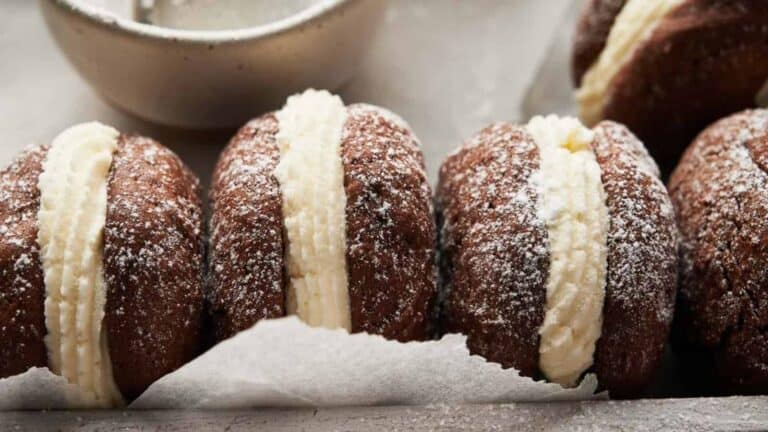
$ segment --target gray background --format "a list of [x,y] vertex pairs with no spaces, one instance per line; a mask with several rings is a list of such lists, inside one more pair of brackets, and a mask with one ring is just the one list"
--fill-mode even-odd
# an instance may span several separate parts
[[[346,102],[367,102],[382,105],[402,115],[412,126],[423,143],[432,180],[444,154],[491,121],[518,119],[521,100],[545,52],[552,33],[557,28],[569,0],[392,0],[386,19],[358,75],[340,91]],[[84,121],[97,120],[114,126],[123,131],[147,134],[170,146],[208,183],[211,168],[219,151],[233,131],[205,132],[187,132],[157,127],[128,116],[108,106],[81,80],[59,52],[46,30],[35,0],[0,0],[0,15],[5,21],[0,27],[0,165],[4,165],[26,144],[48,142],[66,127]]]

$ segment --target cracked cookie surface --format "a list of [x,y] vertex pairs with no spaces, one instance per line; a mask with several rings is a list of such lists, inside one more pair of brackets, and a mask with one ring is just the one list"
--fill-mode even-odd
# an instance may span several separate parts
[[669,185],[682,237],[681,252],[681,280],[675,336],[676,345],[690,357],[695,359],[696,373],[709,373],[716,391],[732,393],[761,393],[768,390],[768,241],[768,192],[768,176],[765,170],[768,165],[768,110],[749,110],[722,120],[704,131],[687,151],[671,179]]

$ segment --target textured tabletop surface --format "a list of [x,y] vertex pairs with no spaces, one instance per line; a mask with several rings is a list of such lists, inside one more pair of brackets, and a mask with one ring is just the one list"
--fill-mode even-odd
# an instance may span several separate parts
[[726,398],[714,399],[692,399],[533,404],[480,405],[476,406],[374,407],[332,409],[221,411],[50,412],[40,413],[0,413],[0,430],[10,430],[50,432],[62,430],[81,431],[156,431],[175,432],[224,430],[233,432],[250,430],[269,431],[388,431],[411,430],[528,431],[589,431],[593,430],[644,431],[759,431],[768,428],[768,401],[764,398]]

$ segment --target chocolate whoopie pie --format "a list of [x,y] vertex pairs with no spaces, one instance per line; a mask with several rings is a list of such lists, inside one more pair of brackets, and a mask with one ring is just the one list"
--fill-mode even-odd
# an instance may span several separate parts
[[768,393],[768,251],[768,113],[765,109],[743,112],[719,121],[704,131],[690,146],[670,179],[669,188],[681,234],[681,281],[673,340],[680,353],[691,360],[684,363],[691,376],[709,391],[733,393]]
[[212,283],[210,299],[215,339],[222,340],[262,320],[294,314],[310,325],[372,333],[403,341],[424,339],[430,336],[430,318],[436,293],[435,232],[429,189],[419,142],[403,119],[381,108],[362,104],[344,106],[341,99],[324,91],[310,90],[290,98],[283,109],[251,121],[238,132],[221,156],[214,173],[211,191],[212,211],[210,261]]
[[96,123],[76,125],[60,134],[49,146],[38,146],[25,151],[0,174],[0,378],[19,374],[32,367],[47,367],[80,387],[87,399],[82,403],[95,407],[118,406],[134,398],[161,376],[179,367],[198,353],[201,323],[203,268],[202,215],[198,181],[172,152],[151,139],[121,134],[112,128]]
[[487,127],[454,153],[442,164],[436,200],[441,242],[441,273],[445,288],[441,319],[445,331],[467,334],[469,350],[533,378],[542,378],[568,386],[575,385],[585,371],[595,372],[602,387],[615,397],[635,396],[648,384],[660,362],[673,315],[676,277],[676,233],[673,210],[657,168],[642,145],[624,126],[604,121],[590,131],[573,118],[535,117],[524,128],[501,122]]
[[607,118],[623,123],[639,136],[660,163],[664,172],[671,171],[683,150],[695,135],[710,123],[728,114],[757,105],[757,100],[766,98],[768,71],[768,3],[763,0],[589,0],[584,8],[575,32],[572,62],[572,71],[581,118],[589,126]]

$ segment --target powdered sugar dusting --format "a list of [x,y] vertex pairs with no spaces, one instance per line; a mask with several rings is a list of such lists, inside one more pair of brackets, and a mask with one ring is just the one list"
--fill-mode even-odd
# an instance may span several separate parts
[[687,152],[670,182],[670,190],[675,203],[683,240],[681,250],[681,289],[679,313],[681,328],[691,345],[717,351],[723,360],[718,375],[729,384],[741,389],[765,389],[768,379],[768,298],[764,287],[768,286],[768,252],[765,247],[765,240],[768,235],[768,193],[768,176],[766,172],[768,157],[768,110],[754,110],[734,115],[715,124],[701,134]]
[[545,298],[545,285],[549,268],[546,226],[537,216],[538,193],[532,175],[539,167],[538,151],[531,137],[521,128],[505,123],[496,123],[483,130],[447,159],[441,168],[437,199],[442,228],[440,234],[444,253],[440,260],[446,290],[445,295],[444,317],[448,331],[468,333],[470,350],[507,367],[514,366],[527,376],[538,376],[539,329],[542,321]]
[[635,393],[647,384],[660,363],[672,320],[675,300],[677,262],[676,258],[677,234],[672,206],[666,190],[658,175],[658,170],[639,141],[623,126],[610,122],[602,122],[595,128],[596,138],[593,145],[601,170],[610,218],[608,238],[608,267],[603,330],[596,355],[596,363],[599,381],[610,389],[623,393]]
[[0,174],[0,377],[18,374],[33,366],[46,366],[47,358],[43,338],[46,332],[43,311],[44,291],[43,274],[39,256],[39,247],[37,243],[37,213],[39,206],[39,192],[37,188],[37,180],[42,169],[41,165],[47,151],[46,147],[35,146],[27,148],[7,167]]
[[[658,168],[641,143],[625,127],[609,122],[604,122],[596,128],[597,138],[594,143],[595,151],[600,157],[601,169],[606,172],[603,176],[604,187],[610,188],[609,200],[610,218],[609,248],[617,258],[609,266],[609,281],[621,288],[613,296],[622,303],[638,305],[645,302],[656,302],[650,308],[656,311],[658,321],[667,324],[671,322],[673,311],[673,292],[668,278],[675,263],[674,259],[677,241],[677,231],[675,227],[673,208],[664,185],[660,180]],[[662,265],[657,271],[649,272],[647,266],[651,263]]]
[[353,331],[364,331],[402,340],[423,339],[427,337],[431,307],[436,293],[435,230],[431,202],[431,194],[418,141],[405,122],[394,114],[382,108],[361,104],[348,106],[348,119],[342,135],[342,156],[345,174],[347,237],[346,251]]
[[275,139],[279,126],[274,114],[268,114],[250,122],[242,128],[223,152],[215,169],[210,198],[212,203],[210,264],[211,284],[210,300],[214,317],[215,338],[222,339],[248,327],[260,319],[277,317],[285,315],[285,292],[282,202],[279,184],[273,173],[279,159],[279,151]]
[[[353,104],[354,109],[361,112],[366,111],[373,112],[388,122],[390,122],[402,130],[410,131],[411,129],[409,124],[399,115],[386,108],[374,105],[362,103]],[[413,141],[420,146],[420,143],[418,139],[415,135],[411,134]]]
[[154,380],[180,366],[196,354],[199,347],[203,267],[202,215],[198,180],[170,150],[147,138],[121,135],[117,151],[114,155],[109,179],[106,224],[104,230],[104,265],[107,288],[106,325],[115,378],[123,394],[129,399],[136,396]]

